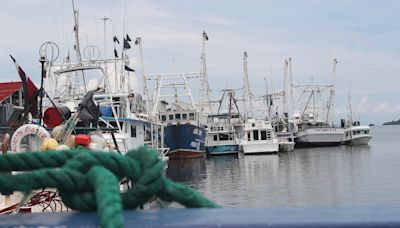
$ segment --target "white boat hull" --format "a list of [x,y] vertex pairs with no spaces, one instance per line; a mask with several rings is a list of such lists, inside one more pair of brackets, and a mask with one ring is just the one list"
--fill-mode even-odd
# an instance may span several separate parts
[[368,145],[369,142],[372,137],[370,136],[361,136],[356,138],[350,139],[345,141],[345,144],[350,145]]
[[294,142],[280,142],[279,145],[279,152],[290,152],[294,150],[295,144]]
[[277,142],[267,142],[263,143],[250,143],[242,144],[242,149],[244,154],[250,154],[267,153],[265,154],[277,153],[279,150],[279,143]]
[[310,128],[305,130],[297,132],[296,142],[296,146],[336,146],[340,144],[343,140],[344,134],[344,129],[338,128]]

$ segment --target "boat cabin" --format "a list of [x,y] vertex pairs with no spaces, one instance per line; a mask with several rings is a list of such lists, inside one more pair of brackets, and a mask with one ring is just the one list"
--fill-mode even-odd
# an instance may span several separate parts
[[180,123],[184,123],[198,121],[199,117],[198,113],[195,111],[181,110],[183,111],[170,111],[159,113],[159,118],[162,123],[173,124]]

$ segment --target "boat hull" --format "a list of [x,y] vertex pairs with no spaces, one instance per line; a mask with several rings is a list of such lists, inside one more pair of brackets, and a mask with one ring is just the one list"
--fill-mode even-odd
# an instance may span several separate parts
[[372,137],[370,136],[360,136],[362,137],[353,138],[345,141],[344,143],[347,145],[368,145],[368,144]]
[[220,145],[216,146],[207,146],[206,149],[207,153],[211,155],[215,155],[230,154],[237,154],[240,150],[239,145]]
[[246,144],[242,144],[242,149],[244,154],[273,154],[278,152],[279,150],[279,143],[277,142],[266,142],[268,143]]
[[311,128],[299,132],[297,133],[297,137],[295,138],[296,146],[297,147],[309,147],[330,146],[336,146],[340,145],[343,140],[344,134],[344,130],[340,128]]
[[183,159],[188,158],[203,157],[205,152],[205,148],[204,143],[205,142],[206,130],[202,127],[197,126],[190,124],[186,124],[182,125],[170,125],[166,127],[164,135],[165,143],[170,149],[167,155],[168,155],[170,159]]
[[295,143],[293,142],[280,142],[279,145],[279,152],[289,152],[293,151],[295,147]]

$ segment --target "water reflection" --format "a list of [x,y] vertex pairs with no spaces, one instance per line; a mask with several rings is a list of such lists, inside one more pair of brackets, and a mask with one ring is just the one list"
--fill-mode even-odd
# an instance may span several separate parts
[[175,181],[185,183],[192,187],[197,188],[202,188],[204,179],[206,178],[206,165],[205,158],[192,158],[194,159],[169,160],[168,166],[166,174],[168,177]]
[[[376,127],[370,131],[373,137],[369,146],[345,146],[335,147],[298,149],[294,152],[277,155],[247,155],[212,157],[193,162],[177,161],[183,163],[178,165],[171,161],[168,172],[176,180],[187,183],[225,207],[282,207],[305,206],[327,206],[400,204],[400,178],[396,178],[400,170],[400,152],[396,150],[400,144],[395,140],[393,135],[400,135],[400,127],[384,129]],[[386,140],[385,134],[391,134],[387,136],[394,139],[390,141]]]

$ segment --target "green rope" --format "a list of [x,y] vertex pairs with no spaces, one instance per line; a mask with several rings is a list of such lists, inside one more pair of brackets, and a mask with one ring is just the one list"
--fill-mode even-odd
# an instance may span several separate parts
[[[187,207],[202,207],[215,208],[219,206],[191,188],[172,181],[162,175],[164,167],[163,161],[159,157],[156,151],[142,147],[136,150],[129,151],[125,156],[116,153],[96,152],[91,152],[84,149],[76,149],[68,151],[52,151],[36,153],[28,153],[8,154],[0,156],[0,172],[19,171],[31,171],[14,175],[6,174],[0,176],[0,193],[5,194],[10,194],[15,191],[28,192],[35,189],[50,188],[57,188],[65,205],[72,209],[82,211],[97,211],[101,227],[123,227],[122,209],[136,209],[155,197],[167,202],[177,202]],[[121,194],[119,190],[119,180],[126,178],[134,183],[134,187]]]

